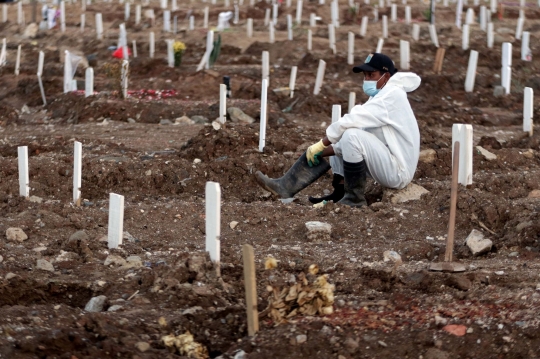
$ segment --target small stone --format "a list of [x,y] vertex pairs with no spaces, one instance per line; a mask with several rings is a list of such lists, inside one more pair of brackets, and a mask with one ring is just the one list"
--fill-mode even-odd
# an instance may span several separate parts
[[296,336],[296,343],[298,344],[302,344],[306,342],[307,340],[307,336],[303,334],[301,334]]
[[133,243],[138,242],[138,240],[127,231],[124,231],[123,234],[123,239]]
[[433,163],[436,159],[437,161],[437,152],[433,149],[428,149],[420,151],[419,157],[419,161],[425,163]]
[[240,222],[235,221],[231,221],[229,225],[232,230],[234,230],[236,228],[239,223]]
[[139,268],[143,266],[142,259],[138,256],[130,256],[126,258],[127,265],[126,263],[125,267],[132,268]]
[[106,301],[107,297],[103,295],[101,295],[96,297],[92,297],[86,305],[84,309],[85,311],[90,312],[102,312]]
[[447,286],[456,288],[460,290],[467,291],[472,287],[472,283],[467,277],[460,275],[452,275],[447,279],[446,284]]
[[32,39],[36,37],[38,33],[39,27],[37,23],[30,23],[25,29],[23,35],[24,38],[28,38]]
[[0,255],[0,263],[4,262],[3,261],[3,256]]
[[125,266],[127,263],[127,261],[123,259],[123,258],[116,255],[109,255],[105,260],[104,265],[107,266],[112,265],[121,266]]
[[389,346],[383,341],[379,341],[377,342],[381,347],[385,347],[385,348]]
[[198,158],[196,158],[193,160],[193,164],[198,164],[202,162],[202,160]]
[[498,158],[497,155],[496,155],[492,153],[480,146],[476,146],[476,149],[486,160],[491,161],[495,160]]
[[40,197],[36,196],[32,195],[34,196],[30,196],[28,200],[33,203],[36,203],[41,204],[43,201],[44,200]]
[[88,241],[88,236],[84,230],[81,230],[74,233],[69,237],[69,241],[82,240]]
[[195,306],[184,310],[182,313],[182,315],[194,314],[195,313],[198,311],[203,310],[203,308],[199,306]]
[[221,129],[221,125],[222,126],[220,122],[216,120],[217,121],[213,121],[211,124],[214,129],[215,130],[217,131]]
[[446,325],[447,323],[447,319],[442,317],[438,315],[435,315],[435,324],[438,325],[443,324],[441,325]]
[[429,348],[426,353],[424,358],[427,359],[450,359],[450,354],[437,348]]
[[359,345],[359,344],[358,340],[356,340],[350,337],[347,337],[343,344],[346,350],[351,354],[353,354],[358,349]]
[[394,204],[403,203],[414,200],[418,200],[425,194],[430,192],[421,186],[411,183],[403,189],[399,190],[393,189],[385,189],[383,195],[383,201],[389,201]]
[[145,173],[146,176],[151,176],[152,174],[152,170],[147,170]]
[[305,223],[307,230],[307,238],[310,240],[330,240],[330,237],[332,226],[328,223],[316,221],[311,221]]
[[539,199],[540,197],[540,190],[536,189],[534,190],[533,190],[528,194],[528,198],[530,198]]
[[13,241],[22,242],[28,239],[28,237],[22,229],[17,227],[11,227],[6,230],[6,237],[8,241]]
[[475,330],[471,327],[467,328],[466,334],[467,333],[468,334],[472,334],[474,331]]
[[37,260],[36,269],[52,272],[54,272],[54,267],[51,263],[44,259],[39,259]]
[[102,287],[107,283],[104,281],[99,280],[95,282],[97,283],[96,284],[101,287]]
[[466,326],[462,325],[450,324],[452,325],[447,325],[444,327],[442,329],[447,332],[456,336],[463,336],[466,334],[467,328]]
[[230,117],[232,122],[240,122],[250,124],[254,123],[255,121],[253,118],[246,114],[240,109],[235,107],[229,107],[228,109],[227,107],[227,112]]
[[492,246],[492,241],[484,237],[483,233],[475,229],[474,228],[467,238],[465,242],[468,247],[471,251],[474,256],[482,254],[490,251]]
[[42,246],[38,247],[31,249],[36,252],[39,252],[47,250],[47,248],[48,247]]
[[172,125],[172,122],[170,120],[166,119],[161,119],[159,123],[161,125]]
[[5,279],[8,280],[12,279],[13,278],[17,277],[17,275],[11,272],[10,272],[6,274]]
[[295,201],[297,199],[295,198],[289,198],[283,199],[281,198],[279,199],[281,203],[285,204],[289,204]]
[[186,116],[181,116],[183,117],[176,118],[174,124],[175,125],[192,125],[195,123],[190,118]]
[[494,97],[501,97],[505,95],[505,90],[503,86],[502,86],[499,85],[494,87],[493,94]]
[[402,259],[400,255],[397,252],[393,251],[385,251],[383,254],[383,258],[384,262],[392,262],[397,264],[401,264],[402,263]]
[[532,149],[528,149],[528,150],[522,153],[523,156],[528,159],[533,159],[534,157],[534,151]]
[[55,263],[59,262],[74,261],[78,260],[79,259],[79,255],[73,252],[65,251],[61,250],[61,252],[54,260]]
[[517,257],[519,254],[519,252],[512,252],[507,256],[510,257]]
[[128,118],[127,121],[127,122],[132,124],[137,122],[136,121],[136,120],[132,118]]
[[203,116],[195,115],[196,116],[192,116],[191,119],[195,124],[206,124],[210,123],[210,120],[207,118]]
[[113,306],[109,307],[107,311],[110,312],[115,312],[120,310],[124,308],[123,307],[122,305],[111,305]]

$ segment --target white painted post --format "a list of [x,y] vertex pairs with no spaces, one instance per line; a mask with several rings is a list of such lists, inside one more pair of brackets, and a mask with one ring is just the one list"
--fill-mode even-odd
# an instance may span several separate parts
[[307,44],[307,50],[310,51],[312,50],[312,30],[310,29],[308,29]]
[[81,33],[84,33],[85,27],[85,14],[81,14],[80,19],[80,29]]
[[173,11],[177,11],[178,9],[177,0],[172,0],[171,10]]
[[469,47],[469,26],[468,24],[464,24],[462,27],[462,48],[463,50],[467,50]]
[[149,56],[150,58],[154,58],[155,48],[155,37],[154,32],[150,32],[149,35]]
[[119,46],[122,50],[123,57],[124,61],[129,59],[129,54],[127,40],[127,35],[125,25],[124,23],[123,23],[119,25],[119,31],[120,35],[119,40]]
[[518,18],[517,22],[515,35],[515,39],[520,40],[522,36],[524,22],[524,18],[520,18],[522,17]]
[[511,88],[511,77],[512,55],[512,44],[507,42],[502,44],[502,61],[501,80],[501,84],[505,89],[505,93],[509,95]]
[[122,63],[121,71],[122,91],[123,98],[127,98],[128,94],[128,84],[129,78],[128,80],[129,70],[129,63],[127,60],[123,60]]
[[296,17],[296,24],[301,25],[302,12],[303,0],[297,0]]
[[209,69],[210,67],[210,56],[213,49],[214,43],[214,31],[211,30],[207,32],[207,40],[206,44],[205,61],[204,65],[205,69]]
[[85,70],[85,97],[88,97],[93,95],[94,91],[94,75],[93,68],[89,67]]
[[247,37],[249,38],[253,37],[253,20],[252,18],[248,18],[247,21]]
[[205,190],[205,203],[206,225],[206,232],[205,249],[210,255],[211,261],[219,265],[220,260],[221,210],[221,191],[219,183],[213,182],[207,182]]
[[341,117],[341,105],[336,105],[335,103],[332,107],[332,115],[331,117],[332,123],[339,121],[339,120]]
[[[74,144],[74,157],[73,180],[73,203],[79,207],[81,203],[81,197],[82,175],[82,146],[81,142],[75,141]],[[90,67],[86,70],[91,69]]]
[[189,18],[189,30],[192,31],[193,31],[195,27],[194,17],[192,14]]
[[419,40],[420,28],[419,24],[413,24],[412,29],[412,36],[413,40],[417,41]]
[[267,109],[267,100],[268,80],[263,79],[262,83],[261,96],[261,111],[260,120],[259,143],[259,153],[264,151],[266,136]]
[[456,15],[456,19],[455,21],[456,27],[461,28],[462,22],[463,1],[464,0],[457,0]]
[[239,20],[239,7],[236,3],[235,1],[234,8],[234,18],[233,22],[234,24],[238,24]]
[[95,16],[95,21],[96,35],[98,40],[102,40],[103,38],[103,29],[102,14],[100,13],[96,13]]
[[391,7],[391,21],[395,23],[396,21],[397,23],[397,4],[392,4]]
[[138,54],[137,51],[137,47],[136,40],[132,40],[132,47],[133,57],[136,58],[137,58]]
[[379,38],[378,41],[377,45],[376,50],[375,52],[377,53],[381,53],[382,51],[383,46],[384,44],[384,40],[383,38]]
[[264,26],[268,26],[270,23],[270,17],[271,11],[268,7],[265,11]]
[[487,25],[487,47],[489,48],[493,48],[494,40],[494,24],[491,22],[490,21]]
[[401,70],[409,71],[410,67],[410,49],[409,42],[404,40],[400,40],[400,66]]
[[168,39],[170,40],[166,40],[167,46],[167,54],[168,66],[170,67],[174,67],[174,61],[173,42],[175,40]]
[[30,191],[29,183],[29,179],[28,156],[28,146],[18,146],[18,159],[19,181],[19,192],[20,196],[25,197],[29,197],[29,189]]
[[521,52],[521,60],[526,61],[532,61],[532,56],[531,51],[529,46],[530,38],[530,34],[528,31],[524,31],[522,35]]
[[[452,150],[454,147],[454,142],[459,141],[460,143],[458,177],[458,183],[466,186],[472,184],[473,172],[473,130],[472,125],[462,124],[454,124],[452,128]],[[452,158],[453,156],[453,150],[452,151]]]
[[290,97],[293,98],[294,96],[294,92],[296,79],[297,73],[297,66],[292,66],[291,69],[290,82],[289,80]]
[[135,23],[137,26],[140,22],[141,18],[141,5],[139,4],[137,4],[135,10]]
[[20,67],[21,53],[22,45],[18,45],[17,52],[16,63],[15,68],[15,72],[14,72],[16,76],[18,76],[20,71]]
[[108,228],[108,248],[112,249],[117,248],[122,244],[123,238],[124,207],[124,196],[113,193],[110,193],[109,211]]
[[163,31],[166,32],[171,32],[171,12],[167,10],[166,9],[163,13]]
[[41,51],[39,52],[38,67],[37,76],[43,103],[45,105],[47,104],[42,81],[41,77],[42,75],[44,63],[44,53],[45,52]]
[[438,48],[439,46],[438,38],[435,26],[434,24],[430,24],[429,27],[430,35],[432,43]]
[[496,0],[490,0],[490,9],[491,13],[495,13],[497,11],[498,1]]
[[18,25],[22,25],[23,21],[24,21],[23,18],[22,1],[19,1],[17,4],[17,23]]
[[411,8],[410,6],[406,6],[405,9],[405,23],[406,25],[410,25],[412,16],[411,15]]
[[472,8],[468,8],[466,14],[466,24],[470,25],[475,23],[475,16],[474,9]]
[[8,14],[8,8],[6,4],[3,4],[3,9],[2,14],[3,12],[2,20],[4,23],[7,22]]
[[447,0],[443,0],[443,7],[447,8],[448,6],[449,8],[449,1]]
[[328,24],[329,42],[329,46],[335,55],[336,53],[336,47],[335,28],[333,24]]
[[337,1],[334,0],[333,2],[332,0],[331,7],[332,23],[335,28],[339,28],[340,24],[339,23],[339,9]]
[[316,80],[314,90],[314,95],[318,95],[320,92],[322,85],[324,77],[325,72],[326,62],[322,60],[319,60],[319,64],[317,72]]
[[65,3],[64,1],[60,1],[60,18],[61,32],[65,32],[66,28],[65,17]]
[[386,39],[387,37],[388,39],[388,19],[386,15],[383,15],[382,18],[382,38]]
[[64,70],[64,74],[63,83],[64,93],[69,93],[72,89],[72,68],[71,57],[69,51],[65,50]]
[[480,26],[481,30],[486,31],[487,23],[487,17],[486,10],[486,6],[482,5],[481,7],[480,5],[480,11],[479,18]]
[[365,37],[366,35],[368,23],[368,18],[367,16],[363,16],[361,21],[360,32],[360,36]]
[[355,36],[353,32],[348,32],[348,63],[349,65],[353,65],[354,63],[354,44]]
[[209,10],[209,8],[205,6],[204,11],[203,24],[203,28],[207,29],[208,27]]
[[86,0],[82,0],[81,3],[81,8],[82,12],[85,12],[86,10],[86,5],[87,7]]
[[468,65],[465,83],[465,91],[468,92],[473,92],[477,67],[478,57],[478,52],[474,50],[471,50]]
[[128,21],[130,16],[130,4],[131,3],[127,2],[125,4],[125,12],[124,17],[125,21]]
[[379,21],[379,17],[378,8],[376,4],[373,10],[373,14],[374,20],[372,21],[377,22]]
[[311,27],[315,27],[316,25],[316,14],[314,13],[310,13],[310,19],[309,26]]
[[531,137],[533,133],[533,102],[534,98],[533,89],[529,87],[524,87],[524,96],[523,119],[523,131],[528,132]]
[[219,117],[219,122],[223,125],[226,121],[226,106],[227,90],[227,86],[224,84],[220,84],[220,96]]
[[351,113],[352,109],[356,104],[356,93],[354,92],[350,92],[349,94],[348,109],[348,113]]
[[491,23],[492,22],[492,18],[491,14],[492,14],[490,10],[488,8],[486,11],[486,19],[487,23]]
[[267,80],[267,83],[269,83],[269,72],[270,74],[269,65],[269,52],[267,51],[263,51],[262,54],[262,80]]
[[278,4],[276,3],[274,4],[273,4],[272,21],[275,27],[276,23],[277,25],[278,13]]
[[271,43],[271,44],[275,42],[275,32],[274,25],[275,24],[271,23],[269,25],[269,43]]
[[168,1],[166,0],[160,0],[160,7],[163,9],[167,9],[168,5]]
[[291,41],[293,40],[293,27],[292,16],[291,14],[287,14],[287,26],[288,36],[288,40]]

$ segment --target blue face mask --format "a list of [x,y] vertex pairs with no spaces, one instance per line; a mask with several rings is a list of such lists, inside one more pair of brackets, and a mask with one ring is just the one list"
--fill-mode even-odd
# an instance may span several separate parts
[[377,89],[377,86],[378,82],[383,78],[382,76],[379,80],[375,81],[368,81],[364,80],[363,85],[363,89],[364,93],[371,97],[375,96],[376,95],[380,92],[381,89]]

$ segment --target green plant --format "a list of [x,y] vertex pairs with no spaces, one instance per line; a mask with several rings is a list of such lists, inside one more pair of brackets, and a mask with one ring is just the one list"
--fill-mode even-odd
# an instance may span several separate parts
[[214,64],[217,60],[219,56],[221,47],[221,37],[222,36],[218,35],[218,38],[214,41],[213,46],[212,52],[211,52],[209,60],[209,67],[213,67]]
[[175,41],[173,44],[174,59],[174,63],[175,67],[179,67],[181,63],[182,59],[182,56],[186,48],[185,44],[184,43],[179,41]]
[[430,21],[431,19],[431,9],[429,8],[422,12],[422,14],[423,16],[426,21]]

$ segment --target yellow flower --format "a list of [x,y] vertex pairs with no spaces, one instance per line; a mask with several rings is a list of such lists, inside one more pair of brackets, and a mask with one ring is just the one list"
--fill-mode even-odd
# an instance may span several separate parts
[[173,51],[176,53],[181,53],[185,51],[186,47],[184,43],[179,41],[175,41],[173,44]]

